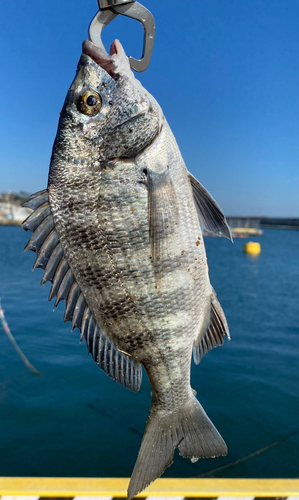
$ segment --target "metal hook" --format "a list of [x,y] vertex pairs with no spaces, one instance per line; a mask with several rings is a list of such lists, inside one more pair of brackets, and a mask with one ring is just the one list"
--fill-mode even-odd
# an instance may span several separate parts
[[145,7],[134,0],[98,0],[100,10],[93,19],[89,27],[89,37],[92,42],[104,49],[104,46],[101,38],[102,30],[114,19],[120,14],[137,20],[142,23],[144,30],[144,37],[142,58],[138,60],[130,56],[129,60],[131,68],[138,72],[142,72],[146,70],[149,65],[153,49],[155,34],[155,22],[151,12],[146,9]]

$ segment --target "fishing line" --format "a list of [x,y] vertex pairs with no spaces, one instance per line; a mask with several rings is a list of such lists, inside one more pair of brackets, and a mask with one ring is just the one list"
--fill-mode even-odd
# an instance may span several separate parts
[[3,328],[9,339],[20,356],[26,366],[36,375],[41,375],[39,371],[31,364],[27,358],[23,353],[14,338],[11,332],[7,322],[4,315],[4,309],[3,311],[1,304],[1,300],[0,302],[0,317]]
[[195,476],[196,478],[200,478],[212,476],[214,473],[225,470],[232,467],[236,466],[236,465],[249,459],[264,452],[269,449],[286,440],[290,438],[291,436],[296,435],[299,433],[299,429],[297,430],[292,432],[287,435],[280,438],[274,442],[250,454],[235,461],[220,467],[212,470],[208,472],[203,473],[199,476]]

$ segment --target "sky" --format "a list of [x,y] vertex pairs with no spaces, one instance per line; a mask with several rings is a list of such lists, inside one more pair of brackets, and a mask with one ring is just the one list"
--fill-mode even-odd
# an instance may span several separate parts
[[[152,60],[149,68],[138,76],[144,86],[159,102],[177,140],[187,167],[210,192],[227,215],[254,215],[299,217],[299,0],[196,0],[183,2],[178,0],[143,0],[143,4],[153,13],[156,23],[156,38]],[[46,187],[50,156],[60,112],[68,89],[74,76],[81,51],[81,43],[87,36],[89,24],[98,9],[97,0],[53,0],[46,2],[39,0],[16,0],[0,4],[1,73],[0,86],[0,192],[21,190],[33,193]],[[140,58],[142,50],[143,30],[141,24],[119,15],[103,32],[103,42],[107,49],[115,38],[120,39],[128,55]]]

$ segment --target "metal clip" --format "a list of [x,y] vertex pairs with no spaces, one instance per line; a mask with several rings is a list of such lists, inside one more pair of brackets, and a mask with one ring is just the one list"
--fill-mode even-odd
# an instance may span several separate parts
[[137,20],[142,23],[144,30],[144,37],[142,58],[138,60],[130,56],[129,59],[130,65],[132,69],[138,72],[142,72],[146,70],[149,65],[153,49],[155,34],[155,22],[151,12],[146,9],[145,7],[134,0],[98,0],[100,10],[93,19],[89,27],[89,37],[92,42],[104,49],[104,46],[101,38],[102,30],[114,19],[120,14]]

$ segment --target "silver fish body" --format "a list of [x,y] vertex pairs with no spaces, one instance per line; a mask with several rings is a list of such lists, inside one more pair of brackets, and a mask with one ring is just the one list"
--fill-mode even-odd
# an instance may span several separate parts
[[46,269],[42,282],[52,281],[51,297],[56,296],[56,303],[66,299],[65,321],[71,320],[73,328],[78,326],[94,359],[107,374],[130,389],[138,391],[141,381],[141,364],[145,369],[152,387],[152,404],[146,430],[128,490],[129,499],[141,491],[172,463],[175,448],[179,448],[181,454],[195,461],[199,458],[227,454],[226,445],[195,397],[190,385],[190,369],[192,350],[196,364],[208,350],[223,343],[224,335],[229,335],[225,317],[210,283],[201,226],[230,238],[230,233],[224,216],[211,196],[187,170],[176,142],[158,104],[133,76],[120,43],[114,42],[110,56],[102,52],[90,42],[85,42],[76,77],[69,91],[61,115],[50,166],[48,189],[38,194],[26,205],[36,210],[23,224],[34,233],[27,247],[38,253],[36,266]]

